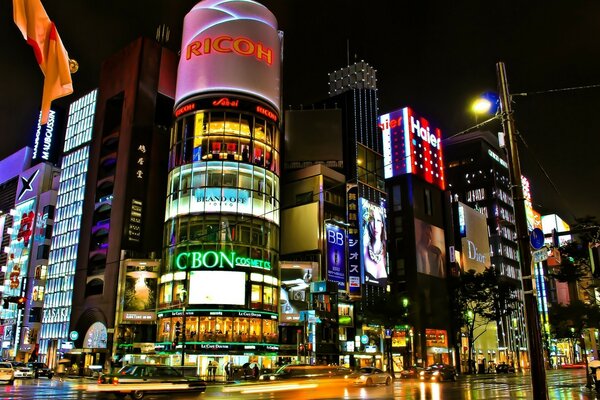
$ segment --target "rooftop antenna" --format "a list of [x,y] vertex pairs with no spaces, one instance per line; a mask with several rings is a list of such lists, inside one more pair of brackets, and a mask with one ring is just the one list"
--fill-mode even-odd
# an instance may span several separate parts
[[349,59],[350,61],[350,55],[349,57],[350,50],[349,39],[347,39],[347,63],[348,67],[350,64]]

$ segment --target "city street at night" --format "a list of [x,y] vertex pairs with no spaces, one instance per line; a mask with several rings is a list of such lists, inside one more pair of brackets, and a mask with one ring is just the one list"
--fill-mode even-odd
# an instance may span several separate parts
[[[239,399],[397,399],[467,399],[471,400],[482,399],[531,399],[530,380],[528,374],[486,374],[484,375],[460,376],[456,382],[432,383],[415,380],[395,380],[392,386],[359,387],[329,384],[318,381],[296,381],[294,385],[287,385],[290,390],[276,390],[278,384],[257,384],[209,385],[206,392],[201,394],[189,393],[146,395],[145,399],[167,399],[171,398],[184,399],[218,398]],[[17,380],[14,386],[5,386],[1,388],[3,399],[60,399],[64,400],[79,399],[117,399],[114,395],[94,391],[95,384],[92,380],[70,379],[64,381],[41,379]],[[549,399],[596,399],[595,390],[586,388],[584,370],[555,370],[547,371],[547,378]]]

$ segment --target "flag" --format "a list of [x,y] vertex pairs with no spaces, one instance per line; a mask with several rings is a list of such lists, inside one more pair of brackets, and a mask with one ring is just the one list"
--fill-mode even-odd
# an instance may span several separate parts
[[69,66],[69,58],[54,24],[49,18],[40,0],[13,0],[13,16],[15,23],[23,35],[28,44],[32,47],[37,61],[45,77],[43,91],[41,115],[41,125],[47,123],[51,102],[56,99],[72,93],[73,89]]

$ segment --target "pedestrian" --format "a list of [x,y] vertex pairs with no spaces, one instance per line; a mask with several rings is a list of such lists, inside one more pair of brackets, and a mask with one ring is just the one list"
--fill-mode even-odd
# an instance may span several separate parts
[[65,376],[66,370],[64,363],[59,362],[56,367],[55,370],[56,377],[57,375],[59,379],[59,382],[63,382]]
[[257,364],[255,364],[253,368],[253,376],[256,380],[257,379],[259,378],[259,369]]

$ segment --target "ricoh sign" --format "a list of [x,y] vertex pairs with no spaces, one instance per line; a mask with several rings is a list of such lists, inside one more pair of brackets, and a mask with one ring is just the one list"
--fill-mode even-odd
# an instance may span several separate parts
[[224,2],[220,0],[204,0],[197,4],[185,17],[182,38],[181,57],[179,62],[175,103],[177,107],[197,95],[206,93],[223,91],[249,94],[270,103],[276,110],[280,111],[280,80],[281,44],[275,17],[266,7],[253,1],[240,1]]

